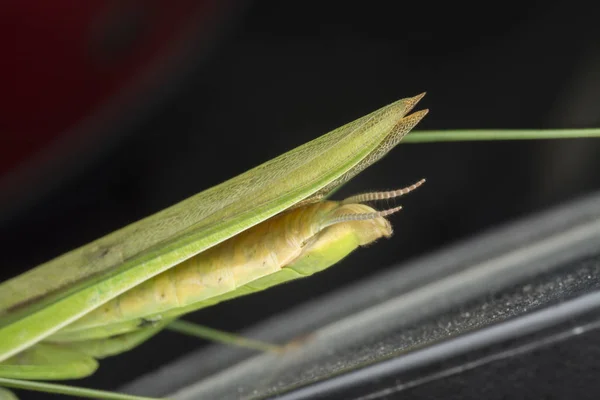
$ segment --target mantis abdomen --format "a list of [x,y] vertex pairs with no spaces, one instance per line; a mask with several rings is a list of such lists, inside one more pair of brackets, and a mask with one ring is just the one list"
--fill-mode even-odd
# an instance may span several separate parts
[[[306,276],[330,266],[340,260],[359,246],[391,234],[391,225],[371,207],[361,204],[343,204],[331,201],[325,201],[296,208],[266,221],[188,260],[121,295],[50,337],[47,341],[60,342],[101,338],[120,334],[150,325],[154,322],[186,313],[224,300],[260,290],[290,280]],[[356,217],[366,215],[372,218],[360,220]]]
[[[379,212],[364,204],[343,204],[328,200],[295,208],[262,223],[194,257],[124,293],[33,347],[0,364],[0,371],[5,376],[19,376],[25,372],[33,378],[60,379],[88,376],[97,368],[96,359],[126,351],[144,341],[159,331],[176,316],[232,298],[265,289],[271,286],[312,274],[332,265],[360,246],[392,233],[391,226],[384,216],[400,208]],[[59,362],[68,358],[70,366],[62,366]]]
[[367,194],[353,197],[341,202],[323,201],[295,208],[268,220],[162,273],[114,299],[48,338],[49,342],[69,342],[105,338],[137,330],[222,301],[261,290],[284,282],[313,274],[334,264],[360,246],[370,243],[383,236],[388,237],[392,234],[391,224],[383,217],[401,209],[398,207],[384,211],[378,211],[360,202],[399,196],[419,186],[423,181],[399,191]]

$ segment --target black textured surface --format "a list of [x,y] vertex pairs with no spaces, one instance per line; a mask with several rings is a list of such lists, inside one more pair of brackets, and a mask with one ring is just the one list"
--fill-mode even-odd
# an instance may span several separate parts
[[[356,371],[337,385],[330,385],[337,377],[307,390],[292,391],[280,397],[284,400],[317,398],[336,399],[380,399],[401,397],[409,399],[439,398],[441,393],[452,398],[545,398],[568,399],[573,394],[563,387],[589,381],[588,388],[579,392],[596,399],[599,392],[593,378],[600,365],[596,356],[600,345],[600,298],[599,293],[600,280],[598,259],[582,261],[575,270],[567,271],[526,284],[502,294],[417,326],[366,344],[359,351],[348,349],[347,355],[353,354],[359,362],[362,354],[371,359],[371,365]],[[471,331],[471,336],[462,337],[465,348],[452,358],[452,349],[443,356],[410,366],[405,365],[403,355],[412,350],[417,359],[426,353],[428,346],[452,347],[462,345],[449,339]],[[508,327],[530,327],[498,340],[490,340],[483,346],[478,342],[490,332],[476,330],[487,326],[501,329],[504,321]],[[539,325],[539,311],[552,304],[559,305],[572,305],[569,310],[572,314],[570,318],[562,318],[550,308],[546,310],[547,316],[557,316],[555,323]],[[573,343],[573,354],[563,354]],[[589,302],[573,301],[583,295]],[[530,318],[513,319],[518,315],[528,315]],[[590,354],[585,354],[584,346],[589,346]],[[584,296],[590,290],[593,296]],[[551,385],[539,385],[548,381]],[[391,348],[392,354],[384,353]],[[558,386],[564,390],[554,390]]]
[[[399,390],[398,386],[391,386],[385,391],[383,382],[377,391],[372,392],[362,399],[430,399],[439,398],[441,392],[446,399],[470,399],[483,398],[492,400],[499,399],[597,399],[600,392],[600,383],[597,378],[600,368],[600,355],[599,320],[596,314],[594,326],[584,333],[576,334],[556,335],[554,343],[524,346],[502,352],[492,359],[476,361],[447,372],[448,376],[431,376],[429,380],[422,382],[413,382],[415,387],[407,387],[403,390]],[[345,398],[362,398],[354,396]]]

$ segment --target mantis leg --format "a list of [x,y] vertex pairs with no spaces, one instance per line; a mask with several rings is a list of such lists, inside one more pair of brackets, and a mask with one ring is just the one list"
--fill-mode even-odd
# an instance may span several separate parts
[[0,363],[0,377],[7,378],[33,380],[58,380],[82,378],[91,375],[98,367],[98,359],[124,352],[138,345],[160,331],[165,326],[163,324],[147,328],[133,332],[103,339],[84,340],[67,343],[40,343]]
[[255,350],[266,352],[281,352],[284,348],[281,346],[252,339],[235,334],[214,329],[181,320],[177,320],[168,325],[167,329],[184,334],[219,343]]
[[[15,388],[65,394],[81,398],[145,400],[149,398],[100,391],[36,381],[37,380],[57,380],[82,378],[90,375],[99,367],[96,359],[114,355],[128,350],[146,340],[164,328],[164,324],[105,339],[84,340],[68,343],[41,343],[0,363],[0,385]],[[10,391],[0,387],[0,400],[19,400],[16,396]]]
[[[101,358],[123,352],[136,346],[154,334],[164,328],[183,334],[210,341],[255,350],[271,352],[281,350],[280,346],[243,337],[236,334],[222,331],[180,320],[175,320],[171,317],[147,328],[138,328],[140,321],[134,320],[121,322],[102,327],[96,327],[80,331],[61,333],[55,335],[49,339],[52,343],[61,344],[80,351],[95,358]],[[107,333],[113,335],[108,339],[104,338]]]
[[17,379],[46,380],[52,380],[73,379],[85,377],[91,375],[98,367],[97,361],[93,358],[83,353],[62,346],[42,343],[40,343],[0,363],[0,377]]
[[144,328],[131,332],[107,338],[77,341],[61,344],[67,348],[93,358],[100,359],[110,356],[116,355],[132,349],[161,331],[169,321],[164,322],[151,327]]

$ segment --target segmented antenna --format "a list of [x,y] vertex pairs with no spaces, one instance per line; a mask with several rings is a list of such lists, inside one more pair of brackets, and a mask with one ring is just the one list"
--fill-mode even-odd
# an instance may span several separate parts
[[391,191],[381,192],[373,192],[356,195],[347,198],[342,201],[342,204],[361,203],[371,201],[384,200],[399,197],[410,192],[414,190],[420,186],[427,180],[422,179],[421,180],[411,185],[401,189]]
[[323,225],[322,224],[322,229],[335,224],[340,223],[351,221],[355,221],[364,220],[374,219],[378,217],[384,217],[390,215],[399,211],[402,209],[402,206],[399,206],[385,210],[373,212],[356,214],[343,214],[335,218],[328,221]]

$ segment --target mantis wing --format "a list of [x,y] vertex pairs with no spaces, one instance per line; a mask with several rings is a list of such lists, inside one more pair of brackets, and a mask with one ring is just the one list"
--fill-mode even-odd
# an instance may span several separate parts
[[56,258],[0,285],[0,362],[27,348],[120,294],[175,265],[302,201],[310,201],[323,196],[387,153],[427,113],[426,109],[403,118],[420,99],[422,95],[397,101],[212,188],[206,190],[175,205]]

